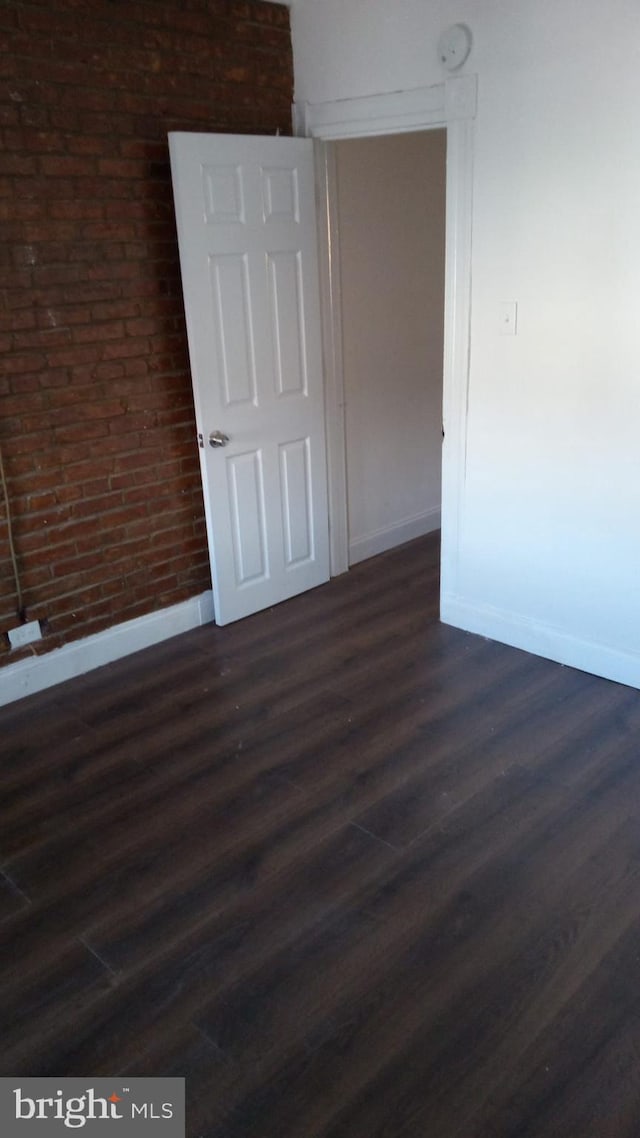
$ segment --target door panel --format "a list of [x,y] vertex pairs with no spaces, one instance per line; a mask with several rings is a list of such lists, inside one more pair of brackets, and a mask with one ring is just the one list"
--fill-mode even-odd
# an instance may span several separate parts
[[304,322],[302,305],[303,287],[300,254],[283,253],[268,255],[271,308],[274,333],[275,370],[278,393],[284,395],[295,393],[306,395],[307,389],[304,349]]
[[268,576],[269,568],[262,454],[258,451],[228,458],[226,462],[230,496],[230,505],[234,550],[235,583],[237,587],[243,587],[252,581],[263,580]]
[[287,567],[310,561],[313,557],[313,527],[312,523],[309,451],[309,438],[280,445],[281,490],[282,495],[286,561]]
[[[301,139],[173,133],[169,139],[197,427],[205,443],[200,451],[217,623],[223,624],[271,605],[328,580],[329,570],[325,435],[312,141]],[[212,430],[229,437],[225,446],[208,446]]]
[[249,402],[256,404],[256,374],[250,308],[248,265],[246,257],[234,256],[210,257],[211,292],[215,342],[218,348],[218,373],[220,380],[220,396],[222,405],[227,407]]

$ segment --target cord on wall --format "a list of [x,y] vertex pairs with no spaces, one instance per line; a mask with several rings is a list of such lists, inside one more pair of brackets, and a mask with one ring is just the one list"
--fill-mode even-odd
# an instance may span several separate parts
[[17,602],[17,611],[19,619],[24,622],[26,620],[26,616],[23,604],[19,573],[13,538],[12,519],[1,445],[0,448],[0,476],[6,512],[9,550],[14,573],[15,587]]

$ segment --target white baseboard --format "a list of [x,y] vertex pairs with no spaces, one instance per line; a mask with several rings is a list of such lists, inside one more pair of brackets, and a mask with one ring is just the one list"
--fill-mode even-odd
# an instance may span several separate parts
[[441,618],[443,622],[571,667],[635,688],[640,688],[640,654],[617,649],[605,644],[585,640],[543,623],[525,618],[515,613],[488,606],[475,606],[456,596],[443,594],[441,598]]
[[440,528],[441,520],[441,508],[437,506],[425,512],[406,519],[399,523],[379,529],[369,534],[349,541],[349,564],[353,565],[390,549]]
[[0,707],[14,701],[80,675],[181,633],[210,622],[214,619],[213,594],[210,590],[199,596],[161,610],[116,625],[103,631],[62,647],[42,656],[35,656],[0,668]]

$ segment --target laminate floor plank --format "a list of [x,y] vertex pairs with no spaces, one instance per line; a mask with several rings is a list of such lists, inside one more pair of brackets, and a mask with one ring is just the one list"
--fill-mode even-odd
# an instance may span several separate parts
[[[223,732],[220,739],[212,739],[208,724],[191,721],[179,749],[157,737],[157,750],[148,763],[130,763],[125,748],[114,748],[111,770],[100,760],[96,777],[59,785],[43,797],[38,789],[28,802],[22,799],[15,808],[10,800],[6,811],[1,810],[5,844],[15,847],[15,857],[6,859],[12,874],[27,878],[34,876],[43,883],[50,868],[71,858],[76,862],[82,841],[92,844],[98,824],[105,863],[113,846],[117,856],[126,839],[138,843],[146,837],[155,842],[152,826],[161,826],[168,837],[176,827],[182,832],[189,821],[204,810],[230,813],[229,804],[234,795],[243,794],[243,804],[258,793],[263,783],[277,781],[278,771],[266,760],[252,767],[244,761],[243,740],[230,746]],[[349,719],[343,700],[330,696],[303,706],[287,718],[292,745],[303,737],[310,720],[325,730],[336,721],[338,728]],[[150,826],[143,829],[133,823],[145,812],[149,814]],[[56,809],[57,830],[50,825],[51,808]],[[75,864],[76,873],[86,872],[86,865]]]
[[558,1138],[563,1134],[634,1135],[638,1132],[637,1110],[640,1098],[640,1082],[636,1060],[639,1040],[640,1007],[639,992],[629,986],[629,974],[637,949],[640,924],[636,910],[635,919],[607,953],[596,962],[591,956],[592,972],[545,1029],[535,1037],[522,1055],[503,1069],[502,1077],[465,1132],[479,1138],[499,1133],[508,1138],[523,1135],[530,1138],[540,1133]]
[[[211,976],[219,974],[218,941],[201,929],[197,941],[183,946],[150,972],[143,969],[142,976],[135,978],[133,985],[123,985],[117,1000],[126,1003],[128,1020],[134,1036],[143,1036],[157,1032],[164,1016],[170,1021],[187,1014],[194,1015],[202,1007],[211,983]],[[83,1061],[92,1060],[94,1064],[102,1064],[115,1025],[119,1030],[123,1013],[113,1006],[113,1001],[104,1004],[103,1009],[92,1009],[86,1031],[82,1036],[80,1051]],[[514,779],[504,780],[495,791],[503,805],[502,814],[512,799],[521,800],[533,781],[519,773]],[[64,1054],[65,1040],[60,1037],[52,1051],[60,1059]],[[497,811],[491,795],[487,792],[487,808],[494,819]],[[543,786],[542,793],[546,795],[550,788]],[[364,945],[365,961],[369,949]],[[68,1057],[70,1063],[76,1044]],[[486,856],[484,844],[480,856]],[[395,892],[396,884],[394,880],[391,887]],[[366,977],[366,969],[359,973]],[[123,1043],[118,1048],[123,1053]],[[150,994],[143,1000],[143,993]]]
[[[353,791],[347,792],[342,784],[324,786],[322,795],[316,793],[297,813],[295,826],[285,825],[284,832],[270,831],[232,861],[224,857],[223,835],[227,816],[233,819],[232,836],[235,832],[241,809],[228,797],[223,799],[214,841],[209,831],[203,838],[198,830],[185,832],[152,861],[143,849],[140,858],[129,853],[126,864],[139,888],[134,895],[120,879],[115,866],[110,869],[109,878],[118,894],[118,907],[130,895],[130,913],[140,926],[146,923],[149,909],[156,899],[163,900],[169,887],[170,905],[164,907],[170,915],[174,906],[173,891],[187,889],[191,898],[208,899],[208,906],[231,889],[242,889],[244,884],[259,884],[272,869],[274,855],[281,860],[294,857],[294,842],[303,850],[318,839],[319,834],[351,817],[359,823],[358,802],[386,801],[390,785],[399,777],[417,799],[412,783],[407,783],[408,756],[412,768],[429,768],[424,746],[400,748],[381,731],[381,740],[376,740],[377,727],[375,723],[373,736],[360,745],[369,753],[369,779],[354,778]],[[252,777],[254,791],[263,770],[252,765],[252,752],[249,748],[232,769]],[[307,739],[322,736],[323,726],[310,718]],[[344,712],[337,720],[338,731],[352,731],[347,725],[351,717]],[[482,761],[481,779],[486,782],[493,775],[489,762]],[[220,790],[229,779],[221,768],[216,787]],[[437,805],[444,798],[432,794],[439,818],[445,811]],[[305,744],[294,734],[295,749],[304,753]],[[374,750],[384,761],[378,778]],[[452,808],[456,800],[445,795],[446,808]],[[108,909],[112,920],[116,916],[113,905]],[[282,766],[272,768],[282,774]],[[242,792],[249,798],[250,788]],[[245,843],[248,827],[244,824]],[[285,745],[280,742],[279,754]]]
[[[631,920],[630,897],[637,895],[637,875],[629,880],[624,867],[617,882],[607,873],[588,884],[588,895],[600,901],[601,918],[585,900],[585,880],[570,879],[562,890],[550,890],[553,909],[529,914],[517,899],[494,910],[492,920],[475,926],[472,943],[479,956],[470,975],[467,961],[454,952],[449,962],[458,998],[444,1007],[422,1004],[423,1020],[411,1040],[387,1053],[393,1055],[376,1081],[369,1072],[360,1099],[353,1102],[330,1134],[362,1137],[377,1125],[382,1133],[393,1127],[400,1133],[419,1133],[421,1127],[432,1126],[435,1133],[450,1133],[468,1102],[473,1103],[473,1112],[496,1071],[517,1070],[519,1080],[526,1067],[526,1046],[550,1017],[554,1019],[583,982],[588,985],[594,963],[627,931]],[[430,1103],[428,1112],[418,1105],[422,1095]],[[535,1006],[530,1005],[532,986],[536,992]],[[377,1032],[377,1025],[369,1022],[367,1030]]]
[[[263,849],[263,859],[272,854],[274,834],[298,825],[300,791],[276,779],[257,779],[241,805],[244,833],[231,813],[207,807],[206,799],[198,796],[201,812],[189,814],[189,827],[178,826],[178,834],[172,834],[170,812],[141,828],[135,820],[109,834],[112,846],[108,853],[91,839],[77,846],[80,857],[74,859],[73,842],[65,843],[62,863],[45,848],[41,861],[30,860],[26,870],[17,864],[7,867],[13,878],[35,904],[22,920],[0,926],[0,968],[3,981],[14,983],[15,970],[27,971],[33,954],[38,958],[42,928],[62,936],[78,934],[92,921],[109,914],[114,921],[124,909],[130,911],[148,903],[155,893],[170,886],[186,844],[193,861],[204,860],[210,874],[216,874],[217,892],[227,896],[242,885],[254,885],[259,864],[254,850]],[[104,868],[97,880],[87,873],[87,866],[94,865],[99,860]],[[185,879],[175,887],[178,894]]]
[[[576,890],[576,876],[552,879],[544,907],[539,904],[531,921],[531,899],[521,883],[495,865],[470,881],[471,889],[455,896],[447,910],[429,918],[426,905],[407,905],[415,930],[408,935],[406,921],[392,915],[391,943],[378,928],[376,946],[384,960],[377,973],[371,958],[355,1002],[325,1013],[324,1032],[317,1027],[312,1077],[318,1098],[333,1113],[342,1096],[353,1097],[359,1073],[363,1095],[336,1126],[335,1134],[395,1133],[395,1125],[419,1133],[450,1133],[442,1114],[449,1104],[449,1124],[459,1109],[465,1079],[495,1053],[502,1066],[507,1060],[522,1004],[526,1009],[532,972],[549,1006],[534,1009],[531,1020],[544,1026],[546,1010],[557,1011],[557,987],[566,999],[568,981],[578,988],[581,975],[592,967],[593,957],[583,950],[591,944],[603,952],[619,932],[611,918],[617,915],[623,930],[629,919],[628,898],[637,893],[637,882],[627,875],[627,856],[623,849],[616,879],[610,872],[594,875],[595,885],[582,876],[583,891],[603,897],[602,922]],[[259,1030],[269,1011],[282,1018],[295,993],[309,1004],[309,976],[297,978],[293,960],[288,960],[289,973],[281,982],[286,991],[269,997],[265,979],[238,987],[239,1007],[222,1006],[218,1024],[204,1020],[204,1027],[220,1046],[240,1047],[244,1055],[251,1050],[267,1077],[244,1092],[232,1109],[224,1134],[258,1134],[263,1111],[275,1119],[274,1131],[294,1135],[301,1120],[295,1109],[297,1088],[291,1081],[298,1054],[310,1052],[306,1036],[288,1064],[279,1065],[277,1039],[287,1039],[310,1022],[319,1024],[319,1013],[289,1011],[288,1021],[272,1024],[271,1050],[260,1055]],[[360,971],[356,964],[346,990],[357,994]],[[429,1118],[418,1117],[425,1096],[431,1104]],[[395,960],[393,942],[404,943],[404,952]],[[324,1133],[330,1118],[317,1119],[318,1133]],[[554,900],[554,922],[548,921],[550,900]],[[447,1006],[452,990],[458,993],[455,1004]],[[305,1115],[309,1134],[317,1131]],[[411,1128],[412,1112],[417,1110],[415,1130]],[[478,1090],[481,1098],[485,1085],[484,1077]],[[376,1081],[376,1064],[383,1065]]]
[[639,693],[438,623],[438,535],[430,535],[367,562],[300,597],[227,627],[205,626],[0,710],[0,1075],[185,1075],[189,1138],[635,1138],[640,1131],[640,832]]
[[29,900],[24,893],[17,889],[10,880],[0,873],[0,923],[6,919],[25,909],[30,904]]
[[[110,919],[94,925],[85,932],[85,940],[117,971],[131,972],[143,969],[149,958],[166,956],[167,951],[189,952],[201,941],[215,942],[220,950],[218,961],[220,988],[253,968],[257,961],[274,954],[325,919],[336,908],[347,905],[378,880],[385,867],[395,864],[394,851],[350,825],[323,834],[315,846],[308,843],[263,881],[258,895],[232,882],[233,896],[228,900],[215,872],[196,880],[189,891],[180,892],[179,899],[159,896],[157,904],[115,923]],[[253,879],[259,867],[258,861],[250,863],[248,876]]]
[[117,1074],[123,1077],[155,1077],[160,1071],[164,1077],[184,1077],[185,1068],[189,1070],[190,1097],[189,1126],[193,1135],[201,1135],[210,1130],[224,1125],[224,1112],[220,1104],[210,1092],[212,1081],[217,1082],[216,1073],[225,1071],[226,1061],[195,1027],[188,1026],[176,1032],[168,1041],[162,1040],[159,1047],[153,1048],[142,1057]]

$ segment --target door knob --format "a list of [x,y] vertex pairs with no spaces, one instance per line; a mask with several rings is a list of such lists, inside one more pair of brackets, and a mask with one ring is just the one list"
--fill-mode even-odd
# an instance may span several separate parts
[[221,431],[215,430],[210,433],[209,438],[210,446],[215,448],[219,447],[223,447],[227,445],[229,441],[229,437]]

